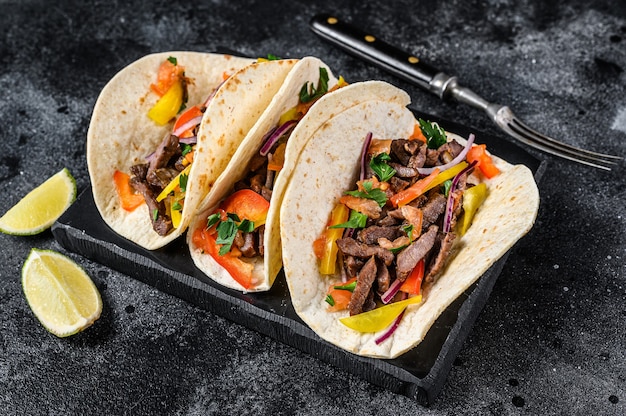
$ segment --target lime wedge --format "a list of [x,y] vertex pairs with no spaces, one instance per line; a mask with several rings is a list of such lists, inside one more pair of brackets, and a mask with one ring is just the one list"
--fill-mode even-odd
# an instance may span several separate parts
[[0,218],[0,231],[7,234],[18,235],[32,235],[37,234],[47,229],[60,217],[76,198],[76,184],[74,179],[67,168],[65,168],[31,191]]
[[340,322],[351,329],[361,332],[377,332],[389,326],[408,305],[413,304],[420,303],[423,297],[419,295],[408,299],[379,307],[370,311],[347,317],[340,318]]
[[99,292],[90,278],[82,268],[69,258],[55,251],[47,250],[32,249],[22,268],[22,285],[27,302],[35,315],[44,327],[50,332],[59,337],[65,337],[79,332],[88,327],[99,318],[102,310],[102,302]]

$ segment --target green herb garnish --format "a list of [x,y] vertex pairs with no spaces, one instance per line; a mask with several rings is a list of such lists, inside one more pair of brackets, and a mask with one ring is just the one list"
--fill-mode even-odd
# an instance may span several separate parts
[[429,121],[426,121],[420,118],[419,120],[420,128],[422,132],[426,138],[427,142],[427,147],[431,149],[438,149],[439,147],[447,142],[447,138],[445,132],[437,123],[433,123]]
[[191,152],[192,150],[192,146],[186,143],[181,143],[181,148],[182,156],[184,156]]
[[328,294],[325,299],[325,300],[330,306],[334,306],[335,304],[334,298],[329,294]]
[[445,197],[448,197],[449,192],[452,185],[452,180],[449,179],[442,183],[441,188],[443,193]]
[[172,56],[168,57],[167,60],[171,63],[176,66],[177,64],[177,58]]
[[376,175],[378,176],[379,180],[384,182],[390,180],[395,174],[397,171],[386,163],[386,162],[392,159],[388,153],[381,153],[371,159],[369,165]]
[[186,190],[188,179],[188,175],[186,174],[181,174],[179,180],[179,187],[181,191],[181,192],[185,192]]
[[343,223],[331,226],[328,228],[364,228],[368,219],[367,215],[361,213],[355,210],[351,210],[349,220]]
[[171,209],[174,210],[178,211],[182,210],[182,206],[179,201],[176,201],[173,205],[172,203]]
[[156,221],[158,219],[159,211],[158,209],[153,209],[152,212],[152,217],[153,221]]
[[278,60],[283,59],[273,54],[267,54],[267,58],[269,61]]
[[214,213],[207,218],[207,229],[219,222],[221,217],[219,213]]
[[316,89],[312,82],[309,88],[309,82],[305,82],[300,91],[299,97],[302,103],[307,103],[323,96],[328,90],[328,81],[329,79],[327,69],[320,67],[319,70],[319,79],[318,84]]
[[367,181],[362,183],[363,191],[346,191],[345,194],[353,196],[358,197],[375,200],[378,204],[381,207],[385,205],[387,201],[387,196],[382,190],[378,188],[372,189],[373,185],[371,181]]
[[347,284],[336,286],[332,287],[335,289],[340,290],[347,290],[351,292],[353,292],[356,286],[357,282],[356,280],[352,282]]
[[245,218],[242,222],[237,215],[233,213],[228,213],[225,220],[221,220],[220,213],[211,214],[207,219],[207,229],[216,224],[216,230],[218,234],[216,240],[216,244],[221,244],[219,255],[222,256],[230,251],[233,243],[238,231],[247,232],[251,232],[255,230],[254,222],[246,219]]

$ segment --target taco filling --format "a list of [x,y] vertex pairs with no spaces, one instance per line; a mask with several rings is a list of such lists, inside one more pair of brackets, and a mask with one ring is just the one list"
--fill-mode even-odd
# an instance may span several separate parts
[[340,320],[343,324],[359,332],[375,332],[390,328],[376,339],[377,344],[387,339],[396,328],[407,304],[420,302],[446,265],[452,254],[457,236],[466,232],[474,214],[486,196],[488,190],[482,180],[486,171],[491,178],[499,173],[486,152],[479,154],[473,150],[473,135],[464,146],[454,139],[448,141],[445,132],[436,124],[420,119],[413,134],[409,139],[380,139],[368,134],[363,146],[360,173],[355,189],[346,191],[338,200],[325,231],[314,243],[314,251],[319,260],[320,274],[340,276],[340,280],[334,282],[329,286],[326,296],[329,312],[348,310],[350,316]]
[[[159,236],[165,236],[180,225],[189,173],[193,162],[198,130],[204,113],[217,87],[203,103],[186,108],[188,97],[188,85],[194,81],[186,76],[184,67],[179,65],[175,57],[169,56],[159,67],[156,82],[150,85],[150,90],[160,97],[146,115],[157,124],[164,125],[177,117],[172,130],[165,135],[155,151],[145,157],[143,162],[131,166],[128,173],[115,170],[113,177],[122,208],[127,211],[132,211],[142,204],[147,204],[153,229]],[[227,79],[228,73],[222,76]]]
[[262,139],[260,148],[248,163],[245,176],[236,182],[233,187],[233,193],[218,205],[207,217],[205,226],[196,228],[192,235],[193,244],[205,254],[209,255],[230,274],[233,279],[246,290],[254,289],[256,283],[254,276],[254,262],[262,261],[265,251],[264,241],[265,225],[275,181],[284,164],[285,151],[289,137],[300,120],[304,117],[311,106],[324,95],[347,84],[341,77],[336,85],[329,88],[329,76],[326,68],[320,67],[318,83],[305,82],[300,90],[297,105],[282,114],[276,126],[269,130]]

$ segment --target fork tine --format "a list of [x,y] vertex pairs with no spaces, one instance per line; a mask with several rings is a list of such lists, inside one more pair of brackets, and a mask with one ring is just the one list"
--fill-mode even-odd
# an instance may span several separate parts
[[513,137],[530,146],[559,157],[590,166],[610,171],[612,165],[618,164],[622,157],[595,152],[579,148],[560,142],[529,127],[518,119],[507,106],[503,106],[496,112],[497,114],[494,118],[497,124]]

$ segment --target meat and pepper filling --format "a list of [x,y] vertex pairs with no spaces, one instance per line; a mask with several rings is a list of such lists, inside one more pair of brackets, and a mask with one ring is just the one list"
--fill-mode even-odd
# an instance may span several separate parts
[[[472,143],[472,135],[466,148],[455,140],[447,141],[444,131],[436,125],[420,119],[418,128],[410,139],[382,140],[367,138],[362,158],[361,176],[356,189],[343,194],[331,216],[330,224],[324,233],[315,243],[316,254],[320,259],[320,271],[324,274],[340,274],[343,280],[330,286],[326,300],[331,305],[329,310],[335,311],[347,309],[352,316],[422,293],[423,285],[431,285],[445,266],[457,237],[456,223],[464,211],[463,194],[480,182],[479,175],[473,173],[476,162],[465,160]],[[337,249],[336,261],[332,253],[333,240]]]

